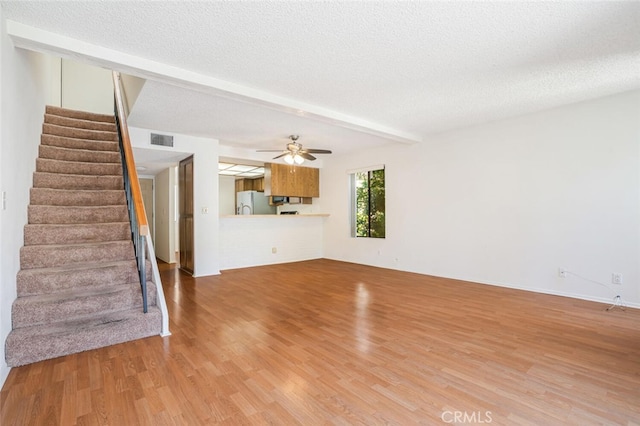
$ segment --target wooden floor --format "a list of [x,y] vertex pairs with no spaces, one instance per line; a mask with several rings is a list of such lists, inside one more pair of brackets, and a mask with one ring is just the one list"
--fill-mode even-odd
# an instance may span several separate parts
[[194,279],[165,264],[160,266],[171,320],[172,336],[150,338],[12,369],[0,395],[1,425],[123,425],[274,424],[278,425],[363,424],[520,424],[543,425],[637,424],[640,420],[640,309],[604,311],[602,304],[430,277],[326,260],[225,271],[221,276]]

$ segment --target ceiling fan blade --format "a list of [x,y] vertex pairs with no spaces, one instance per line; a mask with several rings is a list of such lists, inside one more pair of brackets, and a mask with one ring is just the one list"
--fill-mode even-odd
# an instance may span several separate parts
[[304,158],[308,160],[312,161],[316,159],[316,157],[315,157],[307,152],[307,151],[303,152],[299,152],[298,154]]
[[305,151],[310,153],[323,154],[331,154],[332,152],[331,150],[319,149],[306,149]]
[[288,138],[292,141],[286,145],[286,150],[284,151],[264,149],[256,150],[256,152],[279,152],[281,153],[272,159],[278,159],[289,155],[295,158],[298,155],[307,160],[311,161],[316,160],[316,157],[310,154],[330,154],[333,152],[331,150],[321,149],[304,149],[302,145],[298,141],[298,135],[292,135]]

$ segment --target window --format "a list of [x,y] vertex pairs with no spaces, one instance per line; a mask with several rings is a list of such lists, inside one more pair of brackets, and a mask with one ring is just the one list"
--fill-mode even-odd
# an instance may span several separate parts
[[384,166],[377,166],[369,169],[355,171],[350,174],[351,180],[352,197],[351,208],[351,233],[352,237],[385,238],[385,173]]

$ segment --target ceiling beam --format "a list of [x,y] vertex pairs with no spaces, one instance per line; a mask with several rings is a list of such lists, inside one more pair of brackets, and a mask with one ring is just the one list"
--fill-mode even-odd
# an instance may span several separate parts
[[225,98],[248,103],[315,120],[407,144],[421,142],[422,138],[418,135],[396,129],[358,117],[338,112],[321,106],[310,104],[264,91],[233,83],[181,68],[96,45],[7,19],[7,32],[16,47],[32,50],[92,64],[137,76]]

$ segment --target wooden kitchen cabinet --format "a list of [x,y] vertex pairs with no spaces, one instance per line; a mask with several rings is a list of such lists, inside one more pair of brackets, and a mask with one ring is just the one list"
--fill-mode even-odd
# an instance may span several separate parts
[[265,166],[264,187],[265,195],[271,196],[305,197],[319,197],[319,169],[315,168],[297,166],[273,163],[267,163]]
[[253,190],[260,191],[260,192],[264,191],[264,177],[260,177],[262,178],[251,179],[252,181],[253,186]]
[[250,179],[246,178],[242,179],[237,179],[235,182],[235,192],[247,191],[251,190],[260,191],[260,192],[264,191],[264,176],[259,178],[254,178]]
[[238,192],[244,191],[244,179],[236,179],[235,182],[235,190],[236,194]]

